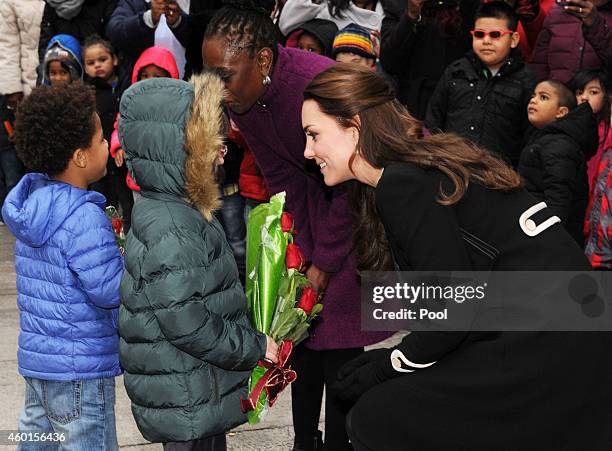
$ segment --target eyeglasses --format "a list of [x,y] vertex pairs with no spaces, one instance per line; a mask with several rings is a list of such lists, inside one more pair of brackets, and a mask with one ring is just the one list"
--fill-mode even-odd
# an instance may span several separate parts
[[506,35],[511,35],[515,32],[508,30],[498,30],[488,31],[477,29],[470,31],[471,35],[477,39],[484,39],[487,35],[493,40],[497,40]]

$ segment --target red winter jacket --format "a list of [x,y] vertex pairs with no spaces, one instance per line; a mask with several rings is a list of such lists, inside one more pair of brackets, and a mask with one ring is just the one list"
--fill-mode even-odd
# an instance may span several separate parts
[[612,269],[612,150],[612,146],[604,154],[599,165],[599,175],[594,185],[586,215],[585,222],[585,233],[586,239],[585,252],[590,261],[593,268],[600,269]]
[[519,45],[525,61],[529,61],[534,47],[545,20],[550,10],[554,4],[554,0],[540,0],[540,11],[537,17],[532,21],[527,23],[519,22],[517,30],[520,36],[520,41]]
[[243,197],[259,201],[266,202],[270,199],[270,195],[266,187],[263,176],[256,163],[254,156],[243,137],[238,129],[233,126],[229,129],[228,138],[244,150],[244,156],[240,168],[239,185],[240,193]]
[[[165,70],[170,74],[172,78],[179,79],[179,71],[174,57],[170,51],[164,48],[155,46],[149,48],[144,51],[135,63],[131,80],[132,84],[138,82],[139,73],[145,66],[154,65]],[[118,149],[122,148],[117,130],[118,128],[119,113],[114,125],[114,130],[111,136],[110,150],[110,154],[114,159]],[[141,191],[128,171],[126,178],[127,187],[135,191]]]
[[538,80],[554,79],[565,83],[581,70],[600,67],[612,48],[612,0],[608,1],[598,7],[599,13],[594,23],[589,27],[584,27],[581,20],[564,12],[561,6],[555,5],[549,12],[535,46],[529,66],[535,73]]

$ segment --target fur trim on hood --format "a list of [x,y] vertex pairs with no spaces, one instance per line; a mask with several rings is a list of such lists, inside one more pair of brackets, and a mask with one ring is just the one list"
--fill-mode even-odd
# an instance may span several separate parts
[[194,85],[195,95],[191,115],[186,127],[185,147],[187,154],[185,166],[186,191],[190,200],[208,221],[212,220],[212,213],[221,206],[219,186],[214,175],[216,171],[216,161],[220,150],[224,143],[222,132],[226,120],[221,107],[224,95],[224,85],[219,77],[211,73],[196,74],[190,79],[190,83]]

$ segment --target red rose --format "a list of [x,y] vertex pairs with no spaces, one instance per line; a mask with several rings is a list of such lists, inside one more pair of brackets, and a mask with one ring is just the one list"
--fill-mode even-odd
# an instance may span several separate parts
[[113,219],[112,217],[111,223],[114,231],[116,235],[120,235],[123,227],[122,221],[120,218],[114,217]]
[[303,310],[307,314],[305,315],[310,315],[314,306],[317,302],[317,296],[315,290],[309,286],[304,288],[304,289],[297,305],[297,307]]
[[293,230],[294,225],[293,220],[293,218],[291,214],[287,212],[283,212],[281,218],[281,227],[283,232],[286,232],[291,233]]
[[305,264],[305,259],[301,251],[298,246],[292,243],[288,243],[286,250],[286,265],[287,269],[295,269],[300,272],[302,272]]

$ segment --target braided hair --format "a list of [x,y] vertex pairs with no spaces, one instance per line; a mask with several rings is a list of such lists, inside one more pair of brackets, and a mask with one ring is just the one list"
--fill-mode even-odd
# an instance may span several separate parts
[[237,53],[246,50],[252,59],[260,49],[268,47],[272,50],[275,58],[277,53],[277,44],[279,40],[279,30],[270,18],[275,6],[275,0],[225,0],[224,5],[213,17],[207,27],[204,39],[217,38],[222,38],[227,42],[230,49]]

